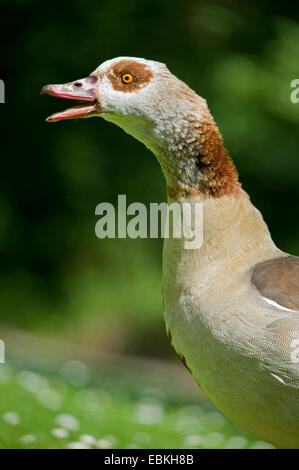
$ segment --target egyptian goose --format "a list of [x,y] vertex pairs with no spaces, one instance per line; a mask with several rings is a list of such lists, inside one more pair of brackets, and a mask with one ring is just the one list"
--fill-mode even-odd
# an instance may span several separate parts
[[163,63],[138,58],[122,57],[103,62],[89,77],[65,84],[44,86],[42,93],[87,102],[51,116],[46,121],[52,122],[64,119],[98,116],[116,124],[147,146],[157,157],[166,180],[168,201],[203,203],[203,245],[197,249],[185,249],[184,239],[172,238],[164,239],[163,262],[163,283],[164,313],[167,332],[173,347],[203,390],[222,412],[233,421],[259,438],[281,448],[299,448],[299,268],[299,257],[288,255],[277,248],[260,213],[253,205],[238,181],[237,171],[223,144],[222,138],[204,100],[170,72]]

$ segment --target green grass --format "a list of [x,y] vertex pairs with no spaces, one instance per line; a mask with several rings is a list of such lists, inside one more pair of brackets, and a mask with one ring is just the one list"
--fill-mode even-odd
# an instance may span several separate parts
[[90,376],[90,371],[85,364],[70,360],[56,373],[37,372],[17,365],[0,364],[0,447],[8,449],[17,448],[60,448],[77,447],[104,448],[255,448],[272,447],[267,444],[256,440],[245,432],[231,423],[224,417],[208,402],[196,403],[181,399],[177,401],[163,389],[153,388],[149,384],[139,383],[137,375],[134,385],[130,380],[124,380],[125,370],[121,377],[110,376],[106,373],[95,378]]

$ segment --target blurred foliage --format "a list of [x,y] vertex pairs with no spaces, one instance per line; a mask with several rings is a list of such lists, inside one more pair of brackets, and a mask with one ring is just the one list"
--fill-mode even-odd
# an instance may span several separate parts
[[223,134],[225,143],[238,167],[243,184],[269,225],[276,243],[284,250],[299,255],[298,180],[299,176],[298,149],[299,106],[290,102],[290,82],[299,76],[299,4],[288,1],[274,3],[266,1],[241,2],[233,1],[134,0],[107,2],[93,0],[84,3],[71,0],[45,2],[40,0],[1,0],[2,61],[0,74],[6,85],[6,104],[0,106],[2,137],[2,163],[0,195],[1,218],[0,231],[1,272],[0,287],[1,321],[17,327],[51,330],[87,343],[91,341],[104,348],[161,355],[170,352],[165,336],[160,301],[162,241],[158,240],[98,240],[94,233],[96,204],[103,201],[116,202],[118,194],[127,194],[128,201],[152,202],[165,200],[164,182],[158,164],[146,148],[116,127],[98,119],[71,121],[50,125],[44,123],[44,117],[64,107],[64,103],[39,95],[40,88],[46,83],[62,83],[86,76],[103,60],[122,55],[140,56],[165,62],[170,70],[208,100],[212,112]]

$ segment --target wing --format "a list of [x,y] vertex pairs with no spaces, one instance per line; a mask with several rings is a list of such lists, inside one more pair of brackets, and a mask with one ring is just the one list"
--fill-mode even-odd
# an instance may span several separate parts
[[284,256],[260,263],[254,267],[251,281],[265,299],[278,307],[282,307],[284,309],[299,311],[299,257],[293,256]]
[[254,268],[251,280],[254,285],[266,302],[270,303],[276,311],[280,310],[282,315],[269,323],[266,328],[264,337],[267,342],[268,357],[269,361],[268,367],[274,379],[280,381],[282,386],[287,386],[290,393],[291,400],[295,400],[297,404],[292,406],[298,407],[299,379],[299,257],[288,255],[257,264]]
[[284,403],[285,410],[290,410],[296,422],[299,418],[299,326],[299,257],[286,255],[275,259],[260,263],[254,267],[251,280],[254,285],[264,300],[272,305],[274,310],[281,313],[267,325],[262,335],[265,341],[265,347],[267,351],[267,358],[264,363],[264,366],[269,373],[269,380],[274,381],[272,385],[276,382],[276,393],[278,402]]

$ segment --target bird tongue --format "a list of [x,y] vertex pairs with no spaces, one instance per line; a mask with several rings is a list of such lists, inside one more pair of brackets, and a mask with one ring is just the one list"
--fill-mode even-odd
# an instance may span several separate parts
[[47,122],[54,122],[65,119],[89,117],[98,113],[100,107],[96,95],[96,84],[99,78],[95,75],[90,75],[89,77],[64,84],[45,85],[42,89],[40,94],[49,94],[49,95],[61,98],[70,99],[89,102],[88,103],[79,105],[54,114],[46,119]]

